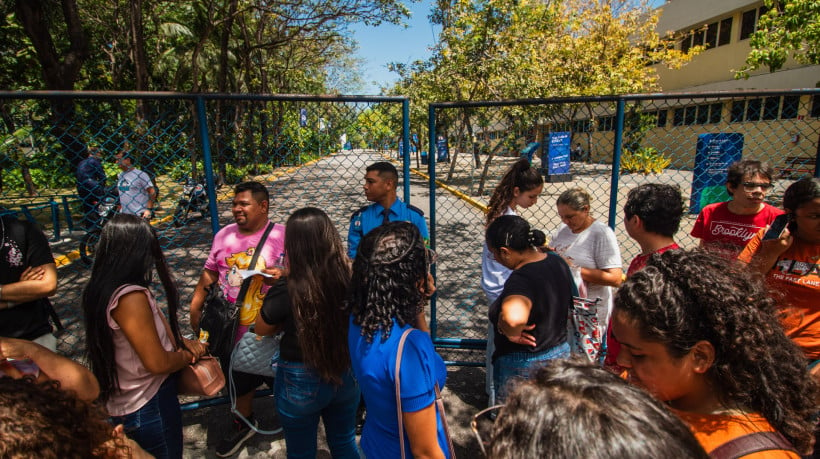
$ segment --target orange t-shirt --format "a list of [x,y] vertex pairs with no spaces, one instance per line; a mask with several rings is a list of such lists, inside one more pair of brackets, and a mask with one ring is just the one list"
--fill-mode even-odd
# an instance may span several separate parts
[[[710,453],[721,445],[744,435],[756,432],[775,432],[775,430],[764,417],[758,414],[736,415],[710,415],[684,412],[673,410],[683,421],[687,423],[697,439],[706,452]],[[759,459],[770,458],[783,458],[800,459],[799,455],[791,451],[783,450],[767,450],[743,456],[745,458]]]
[[[820,269],[817,264],[820,260],[820,245],[805,243],[795,238],[791,246],[779,256],[775,264],[766,274],[766,280],[772,290],[785,295],[779,305],[785,314],[783,325],[788,336],[802,348],[808,360],[820,360]],[[749,263],[760,246],[762,234],[766,230],[760,230],[750,241],[738,257],[741,261]]]

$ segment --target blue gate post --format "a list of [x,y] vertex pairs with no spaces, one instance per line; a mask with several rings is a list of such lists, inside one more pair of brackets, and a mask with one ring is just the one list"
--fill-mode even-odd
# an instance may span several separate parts
[[209,201],[209,209],[213,234],[215,235],[220,229],[215,189],[215,184],[212,161],[211,149],[207,125],[207,119],[205,113],[205,106],[203,96],[197,96],[196,101],[197,118],[199,125],[199,134],[202,147],[204,167],[206,176],[207,185],[207,190]]
[[618,188],[619,184],[621,156],[624,121],[625,103],[623,98],[619,97],[617,102],[616,117],[616,126],[614,148],[613,155],[612,174],[608,223],[610,228],[615,230],[617,213],[618,213]]
[[63,196],[62,199],[63,208],[66,220],[68,232],[72,232],[74,231],[73,219],[71,215],[70,206],[68,200],[68,196]]
[[52,199],[50,199],[48,203],[51,212],[51,216],[53,227],[53,236],[51,240],[53,242],[60,241],[61,237],[61,232],[59,220],[59,207],[57,202]]
[[409,176],[410,172],[409,137],[410,126],[409,113],[409,100],[405,99],[402,103],[402,151],[400,152],[402,155],[404,184],[403,188],[404,194],[404,200],[406,203],[410,203],[410,183]]
[[[436,214],[436,188],[435,184],[436,178],[436,159],[428,160],[429,189],[430,225],[429,231],[430,239],[429,243],[432,250],[436,250],[436,232],[435,228]],[[428,105],[428,152],[434,152],[436,131],[435,130],[435,109]],[[431,316],[430,325],[430,329],[431,337],[434,343],[436,342],[437,327],[436,312],[436,304],[437,294],[434,293],[430,300],[430,312]],[[432,265],[430,268],[432,276],[436,281],[436,266]],[[427,158],[433,158],[432,154]]]

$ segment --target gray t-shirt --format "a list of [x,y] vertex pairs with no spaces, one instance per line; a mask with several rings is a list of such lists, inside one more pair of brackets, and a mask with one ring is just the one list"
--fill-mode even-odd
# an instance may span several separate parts
[[121,212],[127,214],[140,215],[147,207],[149,200],[149,195],[147,189],[154,187],[148,174],[140,170],[132,169],[119,174],[118,183],[119,198],[121,205]]

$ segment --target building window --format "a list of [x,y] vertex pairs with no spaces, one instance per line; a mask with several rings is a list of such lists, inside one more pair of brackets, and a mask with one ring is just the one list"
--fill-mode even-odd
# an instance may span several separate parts
[[584,119],[582,120],[577,120],[573,122],[573,132],[591,132],[591,123],[589,119]]
[[714,124],[720,123],[722,117],[721,113],[722,109],[722,103],[715,103],[710,105],[709,123]]
[[778,118],[780,106],[780,96],[772,96],[770,97],[766,97],[765,100],[764,107],[762,115],[763,120],[775,120]]
[[741,20],[740,40],[748,39],[755,30],[757,19],[757,9],[753,9],[748,11],[743,12]]
[[745,108],[745,101],[742,100],[738,101],[733,101],[732,105],[731,114],[731,122],[742,122]]
[[754,99],[750,99],[747,101],[745,117],[744,118],[745,121],[759,121],[761,116],[762,100],[763,99],[758,98]]
[[721,46],[729,44],[731,39],[731,33],[733,18],[729,17],[720,21],[720,28],[719,30],[717,46]]
[[614,116],[606,116],[598,118],[598,131],[614,131]]
[[679,108],[675,108],[673,118],[673,126],[679,126],[683,125],[684,113],[684,109],[685,108],[681,107]]
[[800,98],[800,96],[784,96],[783,98],[780,119],[792,119],[797,118]]
[[656,113],[656,126],[659,127],[665,127],[667,124],[667,110],[658,110]]
[[705,35],[705,47],[708,49],[713,48],[717,46],[717,42],[718,28],[719,23],[715,22],[708,25]]
[[698,105],[697,110],[696,123],[701,125],[707,123],[709,118],[709,105]]
[[812,101],[811,111],[810,116],[814,118],[820,118],[820,95],[814,95]]

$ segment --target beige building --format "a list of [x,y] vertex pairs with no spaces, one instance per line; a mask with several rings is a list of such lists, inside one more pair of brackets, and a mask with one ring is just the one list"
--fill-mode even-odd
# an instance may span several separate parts
[[820,65],[803,65],[789,58],[781,70],[770,72],[767,67],[756,71],[747,79],[734,79],[735,72],[743,67],[750,50],[750,35],[756,30],[757,20],[766,9],[762,0],[671,0],[660,7],[661,13],[657,30],[662,36],[669,34],[677,38],[678,48],[685,50],[698,44],[707,48],[681,69],[673,70],[661,65],[656,66],[663,92],[680,91],[728,91],[752,89],[782,89],[815,88],[820,80]]

